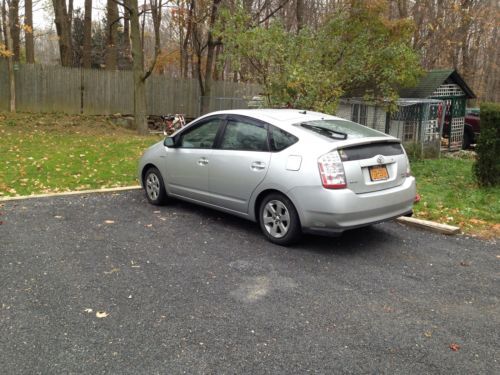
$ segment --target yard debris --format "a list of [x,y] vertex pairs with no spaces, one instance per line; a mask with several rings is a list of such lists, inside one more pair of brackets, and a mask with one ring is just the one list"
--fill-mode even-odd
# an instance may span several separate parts
[[460,265],[464,267],[466,267],[470,266],[470,264],[464,261],[460,262]]
[[105,318],[110,315],[108,314],[110,313],[108,313],[104,311],[97,311],[96,313],[96,317],[99,318]]
[[94,310],[90,308],[86,308],[85,307],[84,312],[88,313],[92,313],[93,311]]
[[459,344],[455,343],[451,343],[449,346],[450,349],[455,352],[459,350],[461,349],[459,348],[461,348]]
[[113,220],[105,220],[106,225],[107,224],[112,224],[116,222]]
[[104,271],[104,274],[110,274],[114,273],[119,272],[120,269],[118,268],[114,268],[109,271]]
[[426,331],[425,333],[424,331],[424,336],[428,338],[431,338],[432,336],[432,331]]

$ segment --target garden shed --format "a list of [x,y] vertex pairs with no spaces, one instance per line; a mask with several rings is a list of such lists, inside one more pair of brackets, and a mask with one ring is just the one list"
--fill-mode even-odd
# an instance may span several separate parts
[[464,130],[466,101],[475,98],[475,95],[456,70],[433,70],[424,75],[415,87],[403,89],[399,92],[400,98],[396,103],[396,108],[391,111],[388,110],[388,103],[371,103],[359,98],[345,98],[341,100],[337,110],[338,116],[357,122],[400,138],[407,147],[427,156],[437,156],[442,148],[451,151],[461,149]]

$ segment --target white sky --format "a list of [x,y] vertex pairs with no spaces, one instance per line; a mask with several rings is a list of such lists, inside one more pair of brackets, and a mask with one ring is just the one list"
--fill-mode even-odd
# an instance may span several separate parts
[[[52,1],[50,0],[41,0],[37,1],[35,0],[33,6],[33,20],[35,33],[44,29],[51,27],[55,29],[53,16]],[[93,20],[97,20],[103,17],[106,6],[106,0],[93,0],[93,10],[92,14]],[[74,0],[73,5],[74,9],[81,8],[83,15],[84,11],[84,0]],[[23,12],[23,7],[22,5],[20,11]]]

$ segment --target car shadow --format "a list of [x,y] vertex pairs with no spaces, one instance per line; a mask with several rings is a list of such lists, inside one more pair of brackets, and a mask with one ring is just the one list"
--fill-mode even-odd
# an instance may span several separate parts
[[[377,250],[382,244],[389,242],[401,241],[388,231],[384,229],[384,224],[378,225],[379,224],[358,228],[346,231],[338,236],[327,236],[304,234],[300,241],[296,244],[287,248],[269,243],[269,246],[276,247],[276,249],[286,249],[290,251],[303,251],[321,254],[325,255],[330,254],[338,256],[354,256],[365,252],[370,253]],[[247,232],[252,235],[258,236],[264,241],[266,241],[262,233],[258,224],[226,213],[184,201],[178,200],[170,202],[166,208],[174,208],[191,214],[195,214],[224,227],[230,227],[237,231]]]

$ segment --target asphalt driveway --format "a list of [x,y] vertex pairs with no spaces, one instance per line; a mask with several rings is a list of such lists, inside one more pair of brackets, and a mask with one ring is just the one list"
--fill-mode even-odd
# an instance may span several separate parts
[[425,373],[500,374],[499,353],[500,332],[499,283],[500,249],[497,243],[459,237],[448,237],[390,223],[352,231],[339,238],[306,237],[297,247],[283,248],[270,244],[262,237],[256,225],[237,218],[181,202],[159,208],[148,205],[141,191],[37,199],[2,203],[0,211],[0,374],[114,373],[119,374],[250,374],[359,373],[421,374]]

